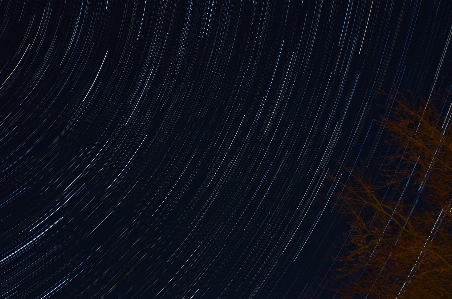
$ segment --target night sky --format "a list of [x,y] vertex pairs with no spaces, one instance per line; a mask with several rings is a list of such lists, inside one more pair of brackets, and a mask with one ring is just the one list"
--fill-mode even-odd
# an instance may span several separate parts
[[315,281],[328,275],[335,265],[330,257],[338,254],[347,224],[332,208],[334,185],[326,175],[340,176],[339,162],[349,166],[360,159],[375,174],[381,157],[389,151],[384,132],[373,120],[391,112],[376,105],[389,103],[378,91],[411,90],[416,97],[452,88],[452,1],[448,0],[340,0],[336,1],[308,0],[207,0],[134,0],[82,0],[6,0],[0,1],[0,298],[298,298],[313,290],[326,299],[333,296],[317,288]]

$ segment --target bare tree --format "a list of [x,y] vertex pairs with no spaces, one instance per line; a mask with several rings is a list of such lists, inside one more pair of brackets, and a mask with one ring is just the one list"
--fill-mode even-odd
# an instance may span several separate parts
[[[390,137],[386,142],[395,146],[394,154],[386,157],[378,176],[380,184],[372,183],[371,177],[366,167],[343,168],[349,175],[348,181],[338,180],[330,174],[330,179],[339,185],[335,193],[336,202],[335,209],[348,217],[350,229],[346,234],[347,240],[336,260],[338,267],[333,273],[330,281],[341,285],[333,289],[346,298],[452,298],[452,156],[451,120],[452,110],[450,102],[440,94],[434,94],[426,101],[423,97],[416,105],[401,93],[394,95],[381,92],[391,100],[387,108],[391,107],[391,117],[382,117],[378,124],[388,132]],[[412,100],[413,94],[408,90]]]

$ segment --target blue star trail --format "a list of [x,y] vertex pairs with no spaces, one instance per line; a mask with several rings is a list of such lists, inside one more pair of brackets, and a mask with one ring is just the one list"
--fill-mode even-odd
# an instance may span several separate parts
[[289,0],[180,0],[148,1],[91,0],[59,1],[3,0],[0,5],[0,298],[301,298],[313,289],[326,299],[333,295],[316,287],[316,278],[325,277],[335,267],[331,257],[338,253],[346,225],[328,204],[336,186],[327,180],[327,173],[340,177],[340,165],[363,160],[373,172],[390,145],[383,143],[384,133],[373,120],[391,112],[377,106],[389,100],[377,92],[409,89],[417,96],[448,89],[452,84],[452,2],[448,0],[355,1]]

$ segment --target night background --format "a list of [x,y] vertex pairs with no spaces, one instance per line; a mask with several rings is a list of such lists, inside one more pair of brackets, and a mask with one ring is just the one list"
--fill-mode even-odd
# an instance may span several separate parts
[[318,288],[315,282],[328,275],[335,265],[331,257],[337,255],[348,227],[331,206],[333,185],[326,173],[339,176],[341,163],[349,166],[360,159],[375,174],[381,158],[391,149],[384,141],[386,134],[374,121],[389,112],[376,104],[387,105],[387,98],[377,91],[411,90],[416,97],[452,88],[452,2],[448,0],[356,0],[198,1],[184,0],[20,1],[0,1],[0,298],[300,298],[312,290],[325,299],[334,296]]

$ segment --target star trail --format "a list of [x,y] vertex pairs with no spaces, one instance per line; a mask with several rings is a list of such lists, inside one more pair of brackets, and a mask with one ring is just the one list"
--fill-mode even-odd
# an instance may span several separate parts
[[[328,173],[340,177],[340,165],[363,160],[373,172],[390,146],[384,143],[385,134],[373,120],[391,112],[376,105],[389,103],[378,91],[410,90],[417,96],[452,88],[452,2],[448,0],[330,0],[161,0],[61,0],[2,0],[0,10],[0,298],[300,298],[316,287],[315,278],[326,277],[335,266],[331,258],[340,250],[345,224],[328,203],[336,186],[326,178]],[[324,290],[316,289],[320,297],[333,298]]]

